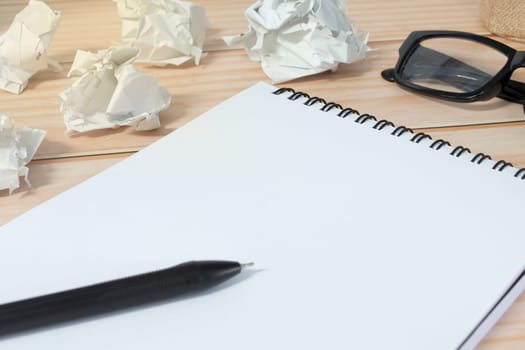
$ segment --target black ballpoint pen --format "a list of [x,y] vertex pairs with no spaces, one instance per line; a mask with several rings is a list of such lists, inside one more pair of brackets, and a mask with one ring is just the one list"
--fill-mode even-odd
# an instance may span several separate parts
[[104,314],[115,311],[165,300],[190,293],[203,291],[219,284],[238,274],[243,268],[252,264],[242,264],[231,261],[191,261],[165,269],[60,292],[0,305],[0,337],[80,319],[86,317]]

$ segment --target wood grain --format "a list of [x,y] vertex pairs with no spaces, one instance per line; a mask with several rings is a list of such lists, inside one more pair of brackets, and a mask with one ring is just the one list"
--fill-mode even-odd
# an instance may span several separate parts
[[[242,50],[233,50],[225,46],[220,37],[226,35],[235,35],[246,31],[247,27],[244,11],[254,0],[225,1],[203,0],[197,2],[205,7],[212,24],[207,33],[205,48],[209,53],[200,66],[188,65],[166,68],[140,67],[157,78],[160,84],[169,90],[173,98],[172,107],[161,114],[162,129],[151,132],[136,132],[131,127],[69,136],[65,135],[58,94],[73,83],[64,73],[41,72],[31,80],[27,90],[20,97],[0,91],[0,112],[8,112],[14,117],[18,125],[44,129],[48,135],[37,155],[37,160],[30,163],[31,190],[25,184],[11,196],[0,190],[0,226],[47,200],[100,172],[191,120],[225,99],[260,80],[269,82],[257,62],[250,61]],[[282,84],[367,113],[428,133],[435,139],[442,138],[454,144],[469,147],[473,153],[481,152],[489,154],[495,159],[504,159],[511,162],[517,167],[525,167],[525,120],[522,106],[497,99],[482,103],[468,104],[450,103],[413,94],[381,79],[379,72],[394,65],[401,42],[410,31],[428,29],[449,29],[488,34],[479,19],[479,0],[376,0],[349,0],[348,15],[356,22],[357,27],[369,31],[372,50],[364,61],[341,66],[337,73],[326,73]],[[120,40],[120,23],[114,2],[110,0],[47,0],[52,8],[62,11],[63,17],[48,54],[65,63],[66,71],[77,49],[97,50],[103,49]],[[520,350],[525,348],[525,296],[522,295],[480,345],[479,350]],[[1,0],[0,5],[0,33],[6,29],[16,13],[24,7],[27,0]],[[501,40],[520,50],[525,50],[525,44]],[[525,72],[516,71],[515,77],[525,82]]]
[[[66,73],[41,72],[34,77],[25,91],[20,96],[0,91],[0,111],[9,113],[16,121],[18,126],[27,126],[46,130],[48,134],[35,159],[68,157],[76,155],[86,155],[138,150],[196,117],[220,102],[260,80],[270,82],[261,69],[259,63],[249,60],[243,50],[229,50],[209,53],[200,66],[190,65],[179,68],[157,68],[138,65],[148,73],[154,75],[160,84],[168,89],[172,96],[172,103],[169,109],[161,113],[162,129],[148,132],[137,132],[131,127],[66,136],[58,94],[70,86],[74,80],[66,77]],[[522,121],[524,115],[522,106],[495,98],[486,102],[466,104],[448,102],[415,94],[401,89],[397,84],[384,81],[380,75],[381,71],[396,64],[399,42],[375,43],[365,60],[348,65],[341,65],[337,73],[328,72],[279,85],[288,86],[358,110],[362,113],[374,114],[381,119],[389,119],[397,125],[403,125],[413,128],[422,128]]]
[[[462,30],[485,34],[486,30],[479,19],[479,6],[477,0],[450,0],[446,1],[434,0],[423,1],[407,0],[398,1],[382,0],[378,1],[354,0],[348,2],[348,16],[355,21],[357,26],[369,32],[371,41],[398,40],[404,39],[408,33],[414,30],[433,29],[441,29]],[[69,62],[73,59],[76,49],[94,50],[103,49],[120,40],[120,20],[117,14],[115,2],[109,0],[47,0],[49,6],[62,12],[62,20],[48,54],[64,62]],[[205,44],[205,51],[228,49],[221,38],[226,35],[237,35],[247,30],[247,21],[244,15],[245,9],[256,1],[250,0],[224,1],[209,0],[194,1],[205,7],[211,23]],[[27,1],[23,0],[2,0],[0,15],[0,32],[4,31],[11,22],[16,13],[24,7]]]
[[493,328],[487,336],[475,350],[521,350],[525,348],[525,294],[522,294],[519,298],[504,315]]

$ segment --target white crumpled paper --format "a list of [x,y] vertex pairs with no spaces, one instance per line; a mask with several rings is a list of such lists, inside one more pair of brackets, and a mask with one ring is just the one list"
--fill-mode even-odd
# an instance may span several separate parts
[[50,8],[42,1],[30,0],[28,4],[22,11],[17,14],[12,23],[6,32],[0,36],[0,89],[1,89],[17,94],[21,93],[27,85],[29,79],[39,71],[47,69],[49,65],[53,66],[56,70],[60,70],[60,66],[46,56],[46,51],[49,46],[55,31],[59,23],[61,15],[59,11],[54,11]]
[[134,48],[111,48],[94,53],[78,50],[68,76],[81,76],[71,86],[60,94],[62,102],[61,109],[64,114],[64,119],[68,132],[83,132],[106,128],[116,128],[120,126],[129,125],[135,126],[137,130],[150,130],[160,127],[159,112],[169,107],[172,97],[166,89],[158,85],[155,78],[136,68],[131,64],[136,57],[139,50]]
[[125,44],[140,49],[137,61],[160,65],[174,64],[179,65],[194,58],[195,63],[199,65],[203,52],[203,47],[206,27],[208,23],[204,7],[193,3],[174,0],[112,0],[117,3],[119,15],[122,19],[122,36]]
[[262,0],[255,3],[248,8],[245,13],[249,23],[249,31],[243,35],[223,38],[230,47],[242,42],[250,58],[257,61],[261,61],[263,71],[271,78],[274,83],[278,83],[326,71],[330,70],[335,71],[340,63],[350,63],[364,58],[368,48],[366,44],[368,40],[367,33],[356,29],[354,24],[346,15],[344,1],[340,0]]
[[10,194],[20,186],[19,177],[24,176],[26,182],[29,186],[28,176],[29,170],[26,166],[31,160],[46,135],[45,131],[37,129],[23,128],[16,133],[14,121],[8,116],[4,114],[0,114],[0,190],[9,189]]

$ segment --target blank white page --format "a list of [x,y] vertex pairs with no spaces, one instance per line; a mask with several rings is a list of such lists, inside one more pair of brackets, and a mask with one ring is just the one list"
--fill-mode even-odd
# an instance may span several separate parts
[[255,267],[209,293],[11,338],[0,341],[1,349],[226,349],[230,350],[263,349],[367,349],[440,350],[457,348],[523,270],[525,238],[522,219],[525,182],[510,175],[450,155],[448,150],[431,150],[426,143],[417,143],[354,122],[353,118],[338,118],[335,112],[321,112],[318,105],[310,107],[271,93],[275,88],[261,82],[235,96],[133,156],[17,218],[0,229],[0,304],[171,266],[192,259],[224,259],[255,262]]

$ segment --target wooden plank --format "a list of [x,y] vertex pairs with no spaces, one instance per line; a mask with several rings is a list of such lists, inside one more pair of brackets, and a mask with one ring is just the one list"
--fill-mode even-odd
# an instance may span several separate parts
[[525,348],[525,292],[519,298],[509,309],[498,322],[495,326],[476,349],[477,350],[521,350]]
[[[0,91],[0,112],[8,113],[16,120],[17,125],[45,129],[48,135],[37,155],[38,159],[109,153],[137,150],[186,123],[227,98],[258,81],[269,81],[262,71],[259,63],[250,60],[241,49],[209,53],[200,66],[189,65],[182,68],[163,68],[141,67],[157,78],[160,84],[168,89],[173,97],[172,106],[161,114],[162,129],[150,132],[137,132],[132,128],[99,131],[71,136],[66,135],[58,94],[71,85],[73,80],[66,77],[66,73],[43,72],[34,77],[26,90],[20,96]],[[397,58],[398,42],[376,43],[365,60],[348,65],[341,65],[337,73],[328,72],[279,85],[287,86],[357,109],[362,113],[374,114],[381,119],[388,119],[399,125],[404,125],[414,128],[422,128],[485,123],[497,123],[523,120],[523,110],[521,106],[495,98],[487,102],[468,104],[452,103],[437,99],[422,96],[403,90],[396,84],[387,82],[381,78],[380,73],[383,69],[393,66]]]
[[[521,106],[498,100],[471,105],[454,104],[415,95],[383,81],[379,76],[380,71],[394,64],[400,42],[410,31],[425,29],[452,29],[486,33],[478,18],[478,0],[421,1],[417,0],[379,1],[357,0],[348,2],[348,13],[358,26],[370,32],[373,50],[365,61],[342,67],[337,74],[327,73],[284,84],[340,103],[393,121],[397,124],[418,128],[504,122],[524,120]],[[51,158],[133,151],[138,150],[197,116],[226,98],[259,80],[267,80],[257,63],[249,61],[242,51],[211,53],[199,67],[187,66],[180,68],[146,68],[153,75],[172,92],[174,104],[162,115],[163,129],[154,132],[138,133],[129,128],[98,132],[70,137],[65,135],[59,107],[58,93],[72,83],[64,74],[41,73],[31,82],[27,91],[19,97],[0,92],[1,112],[10,112],[20,126],[40,127],[49,132],[37,158]],[[47,0],[51,7],[62,10],[64,17],[49,54],[65,62],[71,61],[77,48],[97,50],[105,48],[120,39],[120,21],[116,14],[115,4],[109,0]],[[29,175],[34,187],[30,190],[24,185],[11,196],[4,191],[0,193],[0,225],[123,159],[124,155],[31,162]],[[489,153],[493,158],[511,161],[516,167],[525,167],[524,142],[525,125],[516,124],[485,125],[443,129],[422,129],[434,137],[446,139],[457,145],[467,146],[474,152]],[[204,5],[213,24],[207,35],[206,50],[225,50],[219,37],[245,32],[247,25],[243,12],[253,1],[244,0],[231,2],[204,0],[198,3]],[[479,347],[480,350],[525,349],[525,296],[522,295]],[[0,32],[6,29],[15,14],[26,4],[26,0],[3,0],[0,6]],[[523,51],[525,46],[512,42],[506,42]]]
[[[479,33],[488,33],[479,20],[478,0],[450,0],[446,1],[434,0],[424,1],[410,0],[394,1],[384,0],[378,1],[354,0],[348,2],[348,16],[355,21],[358,27],[368,31],[372,41],[396,40],[404,39],[408,33],[414,30],[433,29],[445,29],[469,31]],[[48,0],[47,2],[53,9],[60,10],[63,14],[62,21],[48,54],[64,62],[71,62],[77,48],[93,50],[106,48],[120,40],[120,20],[117,14],[115,2],[108,0]],[[255,1],[251,0],[225,1],[207,0],[195,2],[204,6],[212,25],[209,29],[204,50],[218,50],[227,49],[221,38],[226,35],[237,35],[247,30],[247,21],[244,15],[245,9]],[[3,0],[0,6],[0,32],[4,31],[11,22],[15,14],[25,6],[27,0]]]

